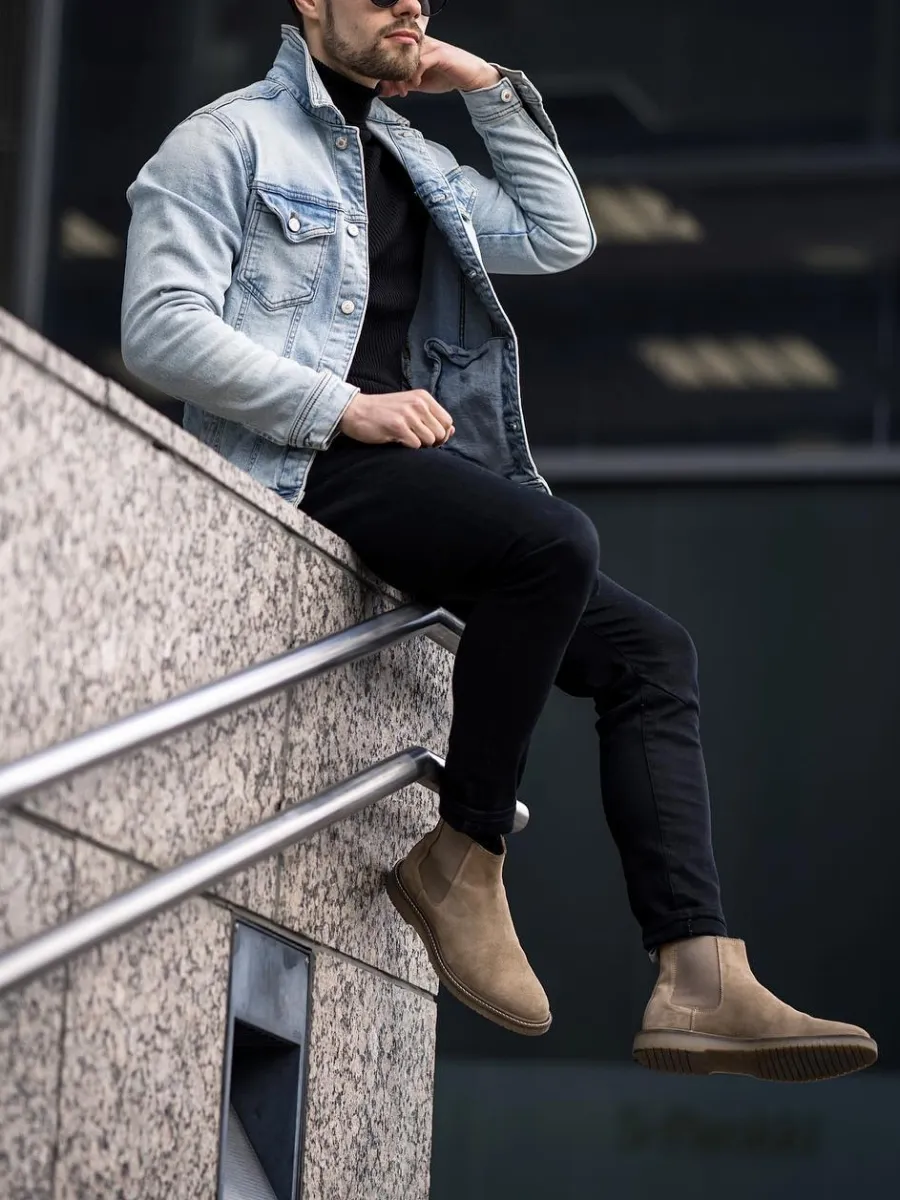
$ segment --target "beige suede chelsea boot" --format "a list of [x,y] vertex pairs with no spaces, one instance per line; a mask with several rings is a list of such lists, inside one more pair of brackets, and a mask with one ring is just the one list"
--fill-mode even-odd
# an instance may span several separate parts
[[706,936],[668,944],[659,951],[660,975],[644,1016],[643,1028],[634,1041],[634,1056],[640,1064],[659,1071],[703,1075],[718,1073],[746,1075],[768,1080],[799,1082],[820,1080],[848,1074],[872,1065],[877,1059],[877,1045],[863,1028],[818,1019],[794,1010],[763,987],[751,973],[743,940]]
[[531,968],[515,932],[502,879],[505,854],[494,854],[441,821],[388,875],[386,881],[389,896],[402,917],[420,935],[439,979],[456,998],[489,1020],[523,1035],[541,1035],[551,1027],[551,1017],[547,996]]

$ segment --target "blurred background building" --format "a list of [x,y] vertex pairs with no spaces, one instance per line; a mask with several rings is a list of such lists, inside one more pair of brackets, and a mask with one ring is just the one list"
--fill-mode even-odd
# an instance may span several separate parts
[[[707,1082],[647,1077],[629,1064],[630,1043],[652,982],[601,813],[590,711],[555,696],[539,729],[523,793],[534,820],[511,857],[508,882],[522,937],[554,1001],[556,1024],[545,1040],[520,1040],[441,1000],[433,1200],[642,1197],[664,1186],[668,1196],[793,1197],[803,1188],[822,1196],[882,1196],[895,1186],[900,1157],[892,1115],[900,1098],[894,917],[900,916],[896,861],[900,829],[895,748],[900,727],[900,447],[898,261],[900,246],[900,0],[756,0],[755,4],[646,0],[617,3],[451,0],[432,32],[498,62],[525,69],[539,88],[585,189],[602,243],[589,264],[554,279],[498,279],[499,293],[520,331],[531,442],[549,482],[597,519],[607,571],[690,627],[701,651],[705,730],[721,868],[734,934],[747,937],[759,975],[798,1006],[870,1026],[883,1047],[882,1065],[865,1077],[795,1092],[733,1079]],[[144,389],[124,371],[118,340],[128,185],[171,128],[199,104],[264,74],[276,52],[284,0],[161,0],[141,7],[101,0],[3,0],[0,90],[0,302],[101,372],[120,380],[177,420],[178,404]],[[457,96],[409,99],[405,113],[476,166],[486,159]]]

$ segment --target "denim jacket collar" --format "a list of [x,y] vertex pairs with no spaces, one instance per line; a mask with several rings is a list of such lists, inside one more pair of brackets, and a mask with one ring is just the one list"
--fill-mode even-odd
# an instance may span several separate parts
[[[334,104],[317,71],[304,39],[296,27],[286,24],[282,28],[282,46],[269,73],[268,78],[282,84],[305,110],[312,115],[335,124],[343,124],[343,118]],[[410,122],[398,114],[382,101],[376,98],[372,105],[369,120],[395,126],[406,127]]]

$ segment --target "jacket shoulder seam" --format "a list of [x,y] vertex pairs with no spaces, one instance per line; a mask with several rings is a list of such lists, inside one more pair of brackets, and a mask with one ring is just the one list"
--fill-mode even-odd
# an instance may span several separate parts
[[264,80],[233,93],[212,101],[198,111],[215,113],[233,104],[258,100],[266,101],[274,98],[277,94],[286,90],[285,86],[278,81],[270,80]]
[[253,168],[252,157],[235,123],[217,109],[208,108],[198,112],[196,116],[206,115],[215,120],[228,132],[234,141],[240,153],[248,181],[252,178]]

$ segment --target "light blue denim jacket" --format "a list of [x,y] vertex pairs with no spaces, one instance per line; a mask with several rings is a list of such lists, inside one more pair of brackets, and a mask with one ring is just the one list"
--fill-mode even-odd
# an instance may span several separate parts
[[[123,304],[122,350],[126,366],[142,380],[186,402],[185,428],[294,505],[301,502],[311,461],[334,440],[344,411],[358,390],[346,382],[365,315],[369,282],[366,195],[361,140],[334,107],[297,30],[284,25],[282,49],[266,79],[196,111],[173,131],[127,192],[132,209]],[[517,341],[488,275],[559,272],[590,256],[597,243],[583,195],[535,89],[523,74],[500,68],[505,78],[497,85],[462,97],[494,163],[494,180],[458,164],[448,149],[425,140],[404,118],[376,99],[367,127],[404,164],[430,217],[420,299],[411,325],[403,371],[410,388],[426,388],[453,416],[457,433],[442,450],[470,458],[519,483],[545,488],[529,451],[521,408]]]

